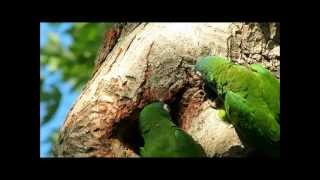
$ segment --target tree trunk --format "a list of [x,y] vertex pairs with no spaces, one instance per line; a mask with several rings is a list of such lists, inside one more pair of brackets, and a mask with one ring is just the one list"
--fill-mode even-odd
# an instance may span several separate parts
[[261,63],[273,72],[280,78],[280,57],[279,24],[273,23],[266,24],[254,23],[130,23],[120,29],[121,34],[115,38],[108,37],[103,47],[110,47],[110,39],[117,39],[115,45],[108,50],[102,48],[98,55],[99,63],[98,69],[86,86],[70,111],[61,129],[58,142],[55,146],[54,155],[60,157],[139,157],[138,149],[143,143],[138,131],[137,124],[138,114],[145,105],[153,101],[163,101],[170,105],[172,116],[176,123],[202,145],[209,157],[218,157],[222,156],[235,157],[242,157],[247,155],[250,149],[239,137],[233,126],[221,120],[217,115],[217,109],[221,103],[207,96],[204,84],[201,78],[195,71],[193,66],[198,58],[202,56],[214,55],[227,56],[232,58],[234,62],[241,64]]

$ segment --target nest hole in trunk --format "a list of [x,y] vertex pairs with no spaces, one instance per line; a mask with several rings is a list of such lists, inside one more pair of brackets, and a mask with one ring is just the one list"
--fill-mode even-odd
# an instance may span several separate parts
[[[116,124],[115,125],[113,131],[113,136],[120,140],[120,141],[130,149],[134,151],[136,154],[140,155],[140,147],[144,146],[144,141],[141,134],[139,130],[138,118],[142,108],[141,109],[137,109],[128,117],[124,119],[122,119]],[[185,84],[185,86],[180,89],[173,97],[173,98],[166,100],[165,103],[169,105],[170,110],[170,114],[172,118],[173,123],[174,123],[179,127],[180,127],[179,118],[181,109],[183,105],[182,103],[183,97],[186,92],[189,88],[193,88],[191,84]],[[213,99],[217,98],[217,93],[213,92],[205,83],[204,88],[206,95],[209,99]],[[146,105],[152,102],[148,102]]]
[[183,88],[177,92],[178,93],[174,96],[175,97],[166,103],[169,105],[170,109],[170,113],[173,123],[177,125],[179,128],[180,126],[179,121],[179,117],[180,109],[182,104],[181,103],[182,97],[183,99],[183,94],[186,92],[187,88],[188,87],[185,87]]
[[[142,109],[137,109],[128,117],[120,120],[117,124],[114,125],[114,128],[112,134],[113,137],[118,139],[119,140],[126,146],[137,154],[140,155],[140,147],[144,146],[144,141],[142,137],[141,133],[139,130],[139,120],[138,122],[139,115]],[[178,127],[179,125],[178,120],[179,114],[180,102],[184,93],[187,89],[186,87],[180,90],[173,98],[165,102],[165,103],[169,105],[170,110],[170,114],[172,118],[172,120]],[[152,103],[150,102],[145,105]]]
[[144,141],[139,130],[138,118],[141,110],[136,110],[127,118],[122,119],[116,124],[115,125],[112,133],[114,137],[115,137],[119,140],[126,146],[140,156],[139,149],[144,145]]

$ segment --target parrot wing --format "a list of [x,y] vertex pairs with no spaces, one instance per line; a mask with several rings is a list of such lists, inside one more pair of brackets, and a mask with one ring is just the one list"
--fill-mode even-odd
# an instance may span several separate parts
[[278,122],[280,122],[280,84],[279,80],[275,78],[275,76],[261,65],[259,64],[252,64],[250,67],[252,71],[259,73],[260,83],[259,89],[261,90],[261,96],[263,100],[267,105],[270,111]]
[[226,95],[225,102],[225,106],[227,114],[230,118],[230,119],[241,132],[245,135],[246,139],[250,139],[250,142],[253,143],[261,149],[268,151],[268,149],[272,149],[274,144],[280,141],[280,126],[276,120],[275,120],[271,114],[262,107],[257,104],[253,108],[252,106],[249,101],[248,101],[239,95],[229,90]]
[[180,154],[185,157],[205,157],[205,153],[200,144],[199,144],[188,134],[182,130],[178,128],[176,128],[175,133],[174,131],[177,145],[177,150],[182,153]]

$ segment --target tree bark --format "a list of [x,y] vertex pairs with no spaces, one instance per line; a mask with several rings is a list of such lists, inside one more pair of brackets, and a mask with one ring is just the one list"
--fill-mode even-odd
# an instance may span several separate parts
[[[138,114],[145,105],[154,101],[163,101],[170,105],[172,116],[176,123],[202,145],[209,157],[242,157],[247,155],[251,148],[242,142],[233,126],[221,120],[217,115],[217,109],[221,106],[219,102],[206,93],[204,84],[201,78],[195,71],[193,66],[199,57],[211,55],[227,56],[232,58],[234,62],[241,64],[261,63],[273,72],[280,78],[280,51],[279,24],[275,23],[264,24],[254,23],[133,23],[125,25],[122,29],[120,37],[112,49],[108,52],[102,47],[98,55],[100,65],[96,72],[83,90],[70,111],[60,131],[58,142],[55,146],[54,153],[56,157],[138,157],[138,148],[143,144],[139,135],[137,125]],[[108,47],[105,43],[103,47]]]

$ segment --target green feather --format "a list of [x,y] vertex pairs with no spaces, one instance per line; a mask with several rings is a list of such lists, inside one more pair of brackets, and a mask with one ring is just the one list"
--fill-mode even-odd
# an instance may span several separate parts
[[164,108],[164,103],[157,102],[148,105],[144,107],[140,114],[139,121],[139,127],[143,137],[144,141],[144,146],[140,153],[141,157],[204,157],[205,154],[202,148],[192,137],[182,130],[177,127],[172,121],[170,115]]
[[205,80],[216,93],[223,99],[228,119],[234,124],[257,149],[272,154],[280,152],[278,151],[280,140],[280,120],[279,116],[280,112],[280,82],[269,71],[259,64],[252,65],[248,68],[238,65],[232,63],[228,60],[222,57],[211,56],[200,59],[196,64],[196,68],[202,75]]

